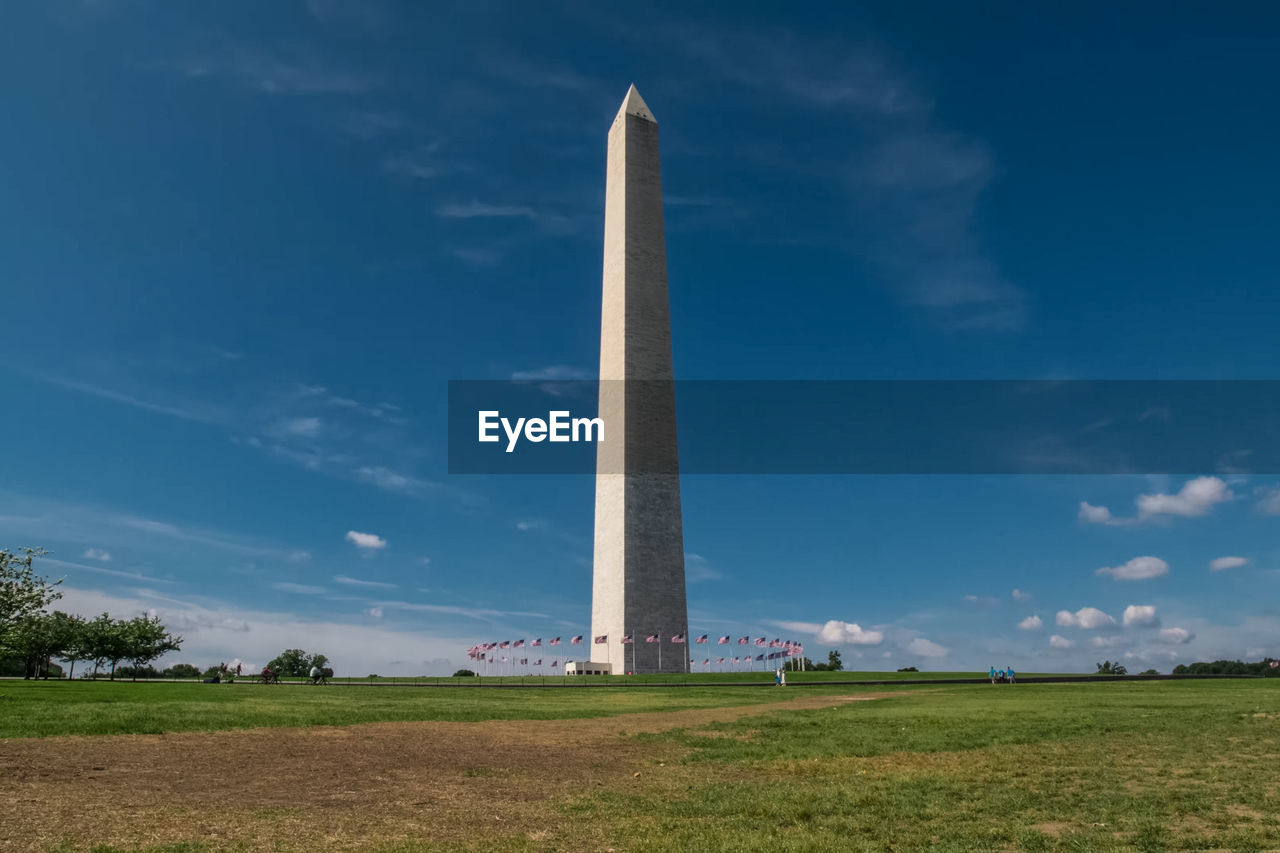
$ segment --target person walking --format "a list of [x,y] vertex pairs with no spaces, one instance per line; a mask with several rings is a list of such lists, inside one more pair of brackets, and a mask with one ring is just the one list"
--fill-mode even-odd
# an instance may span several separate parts
[[1009,683],[1016,683],[1016,675],[1014,669],[1010,666],[1007,671]]
[[992,684],[996,684],[996,670],[994,666],[991,666],[989,673],[990,680]]

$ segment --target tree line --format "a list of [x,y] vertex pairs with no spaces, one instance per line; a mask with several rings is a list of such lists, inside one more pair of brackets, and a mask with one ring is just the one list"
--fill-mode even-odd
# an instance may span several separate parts
[[1237,660],[1219,660],[1211,662],[1196,662],[1188,665],[1181,664],[1173,668],[1173,674],[1178,675],[1188,674],[1193,675],[1251,675],[1267,677],[1280,677],[1280,667],[1276,666],[1274,658],[1267,658],[1257,663],[1247,663]]
[[60,580],[51,582],[35,573],[33,565],[35,559],[46,554],[42,549],[23,548],[16,551],[0,548],[0,672],[34,678],[61,676],[61,668],[53,664],[55,660],[70,664],[72,678],[76,663],[83,661],[94,665],[94,676],[108,667],[111,679],[115,677],[119,664],[127,661],[134,676],[164,654],[181,648],[183,637],[172,635],[157,616],[143,615],[128,619],[113,619],[107,612],[91,619],[47,608],[61,598]]

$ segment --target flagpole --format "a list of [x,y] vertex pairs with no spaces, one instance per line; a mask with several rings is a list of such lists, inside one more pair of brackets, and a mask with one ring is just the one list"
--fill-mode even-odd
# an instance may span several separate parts
[[659,673],[661,673],[662,666],[661,643],[661,629],[659,629],[657,633],[658,657],[658,661]]

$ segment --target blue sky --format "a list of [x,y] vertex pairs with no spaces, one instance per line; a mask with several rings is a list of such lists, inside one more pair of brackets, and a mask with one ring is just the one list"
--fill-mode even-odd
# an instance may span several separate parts
[[[605,132],[629,84],[635,82],[661,124],[675,366],[680,379],[1272,379],[1279,303],[1273,234],[1280,194],[1280,128],[1271,101],[1280,16],[1265,4],[1236,4],[1228,15],[1082,4],[1065,11],[1004,3],[932,8],[836,4],[790,20],[768,5],[602,5],[312,3],[131,4],[102,1],[10,5],[0,32],[0,85],[8,131],[0,137],[0,389],[11,411],[0,424],[0,544],[49,547],[73,610],[158,610],[188,637],[181,659],[262,661],[289,645],[322,650],[350,671],[440,673],[459,666],[471,642],[587,632],[593,490],[589,477],[449,477],[444,458],[447,380],[591,377],[598,355]],[[1280,654],[1280,501],[1277,477],[688,477],[683,480],[691,630],[803,639],[811,653],[840,646],[861,667],[1085,669],[1106,656],[1166,670],[1172,661]],[[1245,562],[1212,571],[1221,556]]]

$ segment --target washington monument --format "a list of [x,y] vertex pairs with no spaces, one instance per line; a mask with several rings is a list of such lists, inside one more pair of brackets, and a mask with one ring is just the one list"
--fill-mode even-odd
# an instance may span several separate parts
[[[597,453],[591,641],[606,636],[608,642],[591,645],[591,660],[610,662],[614,673],[685,672],[688,664],[688,631],[669,305],[657,122],[633,85],[618,111],[608,135],[603,271],[599,411],[610,431]],[[634,643],[622,643],[629,634]]]

